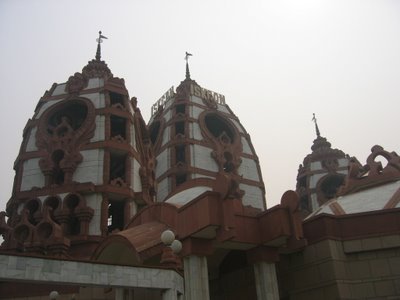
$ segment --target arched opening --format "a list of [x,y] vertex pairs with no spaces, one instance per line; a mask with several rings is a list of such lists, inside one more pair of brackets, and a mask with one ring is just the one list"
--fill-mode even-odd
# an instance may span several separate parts
[[112,200],[109,202],[108,211],[108,232],[112,232],[115,230],[122,230],[124,227],[124,210],[125,202],[123,201]]
[[65,175],[63,170],[61,168],[60,163],[61,161],[64,157],[64,151],[60,150],[57,150],[52,153],[52,160],[54,164],[53,170],[52,183],[55,184],[63,184]]
[[[210,277],[210,299],[257,299],[254,274],[253,266],[247,262],[246,251],[232,250],[225,256],[219,265],[217,278]],[[235,281],[235,285],[231,283]]]
[[67,230],[66,234],[71,235],[79,235],[80,233],[80,224],[79,220],[75,214],[75,210],[77,206],[78,207],[80,200],[78,196],[73,194],[69,194],[71,195],[68,195],[64,201],[65,201],[65,205],[66,207],[69,211],[69,217],[67,226],[66,230]]
[[49,238],[53,232],[53,227],[48,223],[40,223],[37,229],[37,233],[38,237],[40,240],[44,240]]
[[324,179],[323,180],[320,185],[320,190],[326,200],[332,199],[332,198],[336,197],[336,194],[340,186],[343,185],[344,181],[345,175],[341,174],[331,174],[333,175],[329,175]]
[[23,224],[22,224],[15,229],[14,236],[17,241],[21,243],[25,242],[28,238],[30,234],[30,230],[28,226]]
[[216,114],[212,113],[206,115],[204,121],[205,119],[205,123],[208,130],[214,137],[218,139],[225,134],[230,139],[230,143],[234,143],[235,136],[234,131],[230,125],[227,120],[226,120],[222,117]]
[[81,127],[85,120],[87,116],[88,112],[88,108],[84,102],[76,100],[62,106],[48,118],[48,123],[47,129],[48,133],[52,135],[56,135],[62,138],[69,131],[75,131]]
[[121,117],[112,115],[110,118],[111,128],[111,138],[118,139],[126,140],[126,119]]
[[44,202],[44,206],[51,208],[50,215],[53,221],[56,221],[54,217],[54,213],[60,206],[60,199],[57,197],[48,197]]
[[224,152],[224,154],[225,162],[223,167],[225,172],[230,173],[234,171],[235,167],[233,163],[233,157],[231,153],[229,152]]
[[31,224],[36,225],[37,223],[34,216],[39,210],[40,206],[39,201],[38,199],[32,199],[27,202],[25,207],[28,211],[28,219]]

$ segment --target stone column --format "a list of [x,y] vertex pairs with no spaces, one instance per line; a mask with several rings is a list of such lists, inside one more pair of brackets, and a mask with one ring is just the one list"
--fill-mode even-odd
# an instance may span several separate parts
[[169,290],[165,290],[162,295],[162,300],[178,300],[177,291],[174,289],[167,289]]
[[209,300],[209,290],[208,273],[207,260],[205,256],[192,255],[184,257],[184,267],[185,295],[185,300]]
[[116,288],[115,291],[115,300],[124,300],[124,289],[122,288]]
[[257,293],[257,300],[279,300],[279,294],[278,285],[275,267],[275,263],[269,263],[261,261],[261,262],[254,263],[255,281]]

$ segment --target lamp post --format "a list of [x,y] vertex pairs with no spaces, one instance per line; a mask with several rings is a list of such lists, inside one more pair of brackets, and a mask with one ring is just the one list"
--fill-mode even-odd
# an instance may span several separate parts
[[161,264],[177,269],[182,270],[182,264],[180,259],[177,254],[182,250],[182,243],[178,240],[175,239],[175,234],[170,230],[165,230],[161,235],[161,240],[165,246],[162,253],[161,260]]

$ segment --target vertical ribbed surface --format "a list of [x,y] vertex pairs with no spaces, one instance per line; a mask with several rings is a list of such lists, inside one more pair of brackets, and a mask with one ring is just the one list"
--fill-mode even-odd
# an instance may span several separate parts
[[207,261],[206,257],[201,257],[192,255],[184,258],[184,269],[185,291],[185,300],[209,300],[209,289],[208,274]]
[[278,284],[276,275],[275,264],[273,263],[259,262],[254,264],[255,279],[257,294],[257,300],[279,300],[279,295]]

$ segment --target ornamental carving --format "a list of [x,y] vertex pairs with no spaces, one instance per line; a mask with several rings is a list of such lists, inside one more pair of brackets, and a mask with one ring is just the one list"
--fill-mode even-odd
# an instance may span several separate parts
[[155,195],[156,187],[155,173],[154,171],[156,163],[156,160],[154,155],[150,137],[145,123],[144,122],[140,110],[136,107],[134,115],[134,123],[136,135],[135,134],[137,149],[139,153],[141,161],[141,166],[139,170],[139,175],[141,180],[142,188],[142,196],[144,201],[148,204],[152,204]]
[[[374,145],[371,150],[371,153],[367,159],[366,165],[362,166],[355,158],[351,158],[349,166],[349,171],[344,186],[339,190],[338,195],[343,195],[353,193],[363,189],[368,188],[390,182],[400,179],[400,157],[394,152],[388,152],[378,145]],[[388,163],[384,166],[381,162],[376,159],[378,158],[383,158]]]
[[83,158],[79,150],[82,145],[88,142],[93,135],[95,128],[95,124],[94,120],[95,116],[94,108],[90,101],[80,98],[65,100],[47,110],[41,118],[36,136],[36,142],[39,149],[44,150],[45,154],[39,161],[39,165],[46,179],[46,185],[57,185],[67,183],[71,183],[73,174],[77,167],[82,161]]
[[238,174],[238,169],[242,161],[241,159],[242,147],[240,136],[234,126],[225,118],[217,112],[204,112],[199,118],[201,131],[203,135],[210,143],[213,150],[211,153],[212,158],[216,161],[219,170],[219,174],[223,175],[226,187],[225,188],[226,192],[224,192],[226,198],[236,198],[241,199],[244,194],[244,192],[239,189],[239,183],[241,178]]
[[82,74],[77,72],[72,76],[70,76],[67,82],[66,87],[66,91],[70,94],[77,94],[83,89],[86,87],[87,87],[88,81],[89,80],[82,75]]
[[105,62],[103,61],[93,59],[93,60],[89,61],[87,65],[82,69],[82,75],[86,78],[103,78],[106,80],[113,78],[113,75]]

